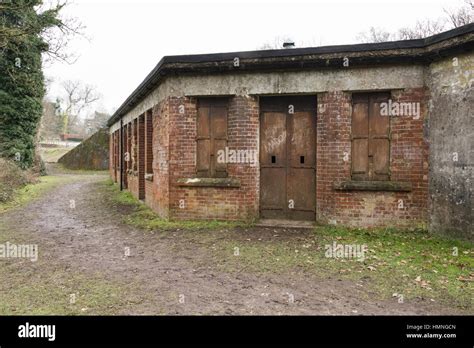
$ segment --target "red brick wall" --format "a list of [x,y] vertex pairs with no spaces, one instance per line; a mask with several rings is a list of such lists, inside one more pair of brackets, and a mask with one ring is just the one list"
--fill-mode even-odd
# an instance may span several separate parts
[[166,218],[169,217],[169,111],[168,113],[169,105],[167,99],[152,108],[153,131],[153,161],[152,165],[153,171],[153,181],[145,181],[145,188],[146,192],[145,199],[145,203],[161,216]]
[[[351,180],[351,94],[343,92],[332,92],[324,93],[318,96],[317,151],[317,219],[322,222],[359,226],[389,225],[387,224],[404,225],[426,221],[428,194],[428,145],[423,136],[423,125],[426,112],[426,94],[424,89],[411,89],[392,93],[392,101],[420,102],[422,111],[419,121],[407,116],[391,116],[391,132],[392,136],[390,160],[391,180],[411,182],[413,188],[411,192],[340,191],[334,189],[333,185],[339,182]],[[344,152],[348,153],[349,161],[344,161]],[[404,204],[403,208],[399,208],[400,203]]]
[[127,189],[137,200],[138,198],[138,178],[137,174],[130,174],[132,175],[128,175],[128,189]]
[[[193,98],[169,98],[170,152],[170,195],[170,214],[171,218],[188,219],[225,219],[229,220],[252,219],[258,216],[258,198],[259,174],[258,165],[252,167],[248,164],[228,164],[227,169],[229,178],[239,179],[241,186],[237,188],[211,187],[180,187],[177,183],[178,178],[190,178],[195,177],[196,165],[196,128],[197,100]],[[258,102],[256,98],[250,97],[234,97],[229,99],[228,126],[228,148],[258,150]],[[185,109],[184,115],[179,113],[179,105],[184,105]],[[185,205],[180,208],[181,201]]]
[[400,102],[419,102],[421,106],[420,119],[414,119],[411,117],[394,117],[391,124],[392,134],[391,160],[392,180],[397,181],[407,181],[412,183],[413,190],[404,196],[400,195],[399,199],[404,199],[405,210],[397,209],[399,217],[408,221],[413,219],[427,221],[428,215],[428,200],[429,196],[428,189],[429,162],[429,143],[424,131],[428,113],[427,107],[429,98],[429,92],[424,88],[418,88],[392,92],[392,100]]
[[[409,89],[392,92],[392,101],[420,102],[422,109],[420,119],[416,120],[410,117],[391,117],[391,152],[390,157],[391,180],[412,183],[412,192],[339,191],[334,189],[334,184],[351,180],[351,94],[341,91],[322,93],[318,97],[317,136],[316,208],[318,221],[356,226],[395,225],[413,224],[426,221],[428,196],[428,145],[423,135],[423,130],[428,95],[424,89]],[[182,187],[177,184],[178,179],[195,177],[196,153],[196,128],[197,98],[169,97],[153,108],[153,181],[145,181],[146,203],[161,216],[180,219],[221,219],[234,220],[258,218],[259,190],[259,167],[246,164],[227,164],[228,177],[240,180],[240,188],[206,187]],[[237,96],[229,99],[228,128],[228,147],[232,149],[247,149],[259,151],[259,115],[258,98]],[[138,179],[136,175],[129,175],[129,190],[138,198]],[[183,115],[178,111],[181,104],[185,109]],[[135,136],[136,132],[132,131],[132,142],[136,141]],[[343,160],[345,151],[348,155],[348,161]],[[404,207],[399,209],[400,199]],[[184,207],[180,209],[180,202],[184,202]]]
[[[334,219],[345,208],[351,208],[353,203],[347,200],[347,194],[335,192],[333,188],[333,183],[350,179],[350,159],[344,163],[344,151],[350,154],[351,150],[350,132],[351,124],[351,117],[350,94],[342,92],[330,92],[318,95],[316,154],[316,215],[318,220],[323,221]],[[340,209],[335,208],[338,204]],[[339,193],[341,197],[336,197]]]
[[138,164],[138,139],[137,135],[138,121],[134,120],[130,123],[131,129],[131,137],[130,160],[130,168],[131,172],[128,176],[128,189],[132,194],[135,198],[139,199],[138,176],[138,170],[137,172]]

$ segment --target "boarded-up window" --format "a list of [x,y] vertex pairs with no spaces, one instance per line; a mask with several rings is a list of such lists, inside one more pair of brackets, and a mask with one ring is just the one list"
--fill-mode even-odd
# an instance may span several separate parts
[[377,181],[390,179],[390,172],[389,168],[390,160],[390,116],[382,116],[380,112],[382,103],[387,103],[390,97],[390,93],[356,93],[352,97],[352,180],[373,180]]
[[227,106],[228,102],[226,98],[203,98],[198,100],[197,127],[197,145],[196,172],[198,177],[227,177],[227,167],[225,162],[225,156],[218,156],[221,150],[225,152],[227,144],[227,116],[228,110]]

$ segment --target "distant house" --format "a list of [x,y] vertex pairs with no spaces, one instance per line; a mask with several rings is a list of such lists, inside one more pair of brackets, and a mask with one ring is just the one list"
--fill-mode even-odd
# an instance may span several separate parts
[[358,226],[430,224],[432,228],[456,235],[472,233],[472,126],[474,46],[474,23],[424,39],[367,44],[164,57],[108,121],[110,129],[110,173],[113,179],[164,217],[175,219],[223,219],[228,220],[289,219]]

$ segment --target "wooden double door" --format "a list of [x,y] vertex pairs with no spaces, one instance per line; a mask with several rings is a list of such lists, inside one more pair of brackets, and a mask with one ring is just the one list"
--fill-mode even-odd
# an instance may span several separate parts
[[316,200],[316,96],[289,96],[285,97],[260,97],[260,217],[266,219],[315,220]]

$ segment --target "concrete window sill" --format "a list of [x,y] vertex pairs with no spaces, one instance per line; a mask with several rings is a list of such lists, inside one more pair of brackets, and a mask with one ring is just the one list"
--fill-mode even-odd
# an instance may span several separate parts
[[145,174],[145,180],[153,182],[153,174]]
[[404,192],[408,192],[412,190],[412,185],[408,182],[386,181],[345,181],[338,183],[334,184],[334,189],[344,191],[383,191]]
[[177,180],[178,186],[187,187],[232,187],[237,188],[235,187],[240,187],[240,182],[238,179],[228,178],[181,178]]

